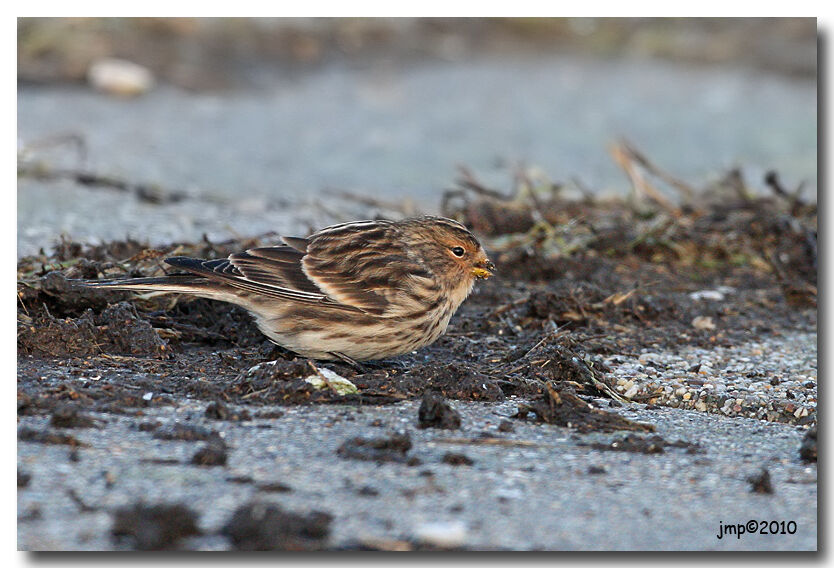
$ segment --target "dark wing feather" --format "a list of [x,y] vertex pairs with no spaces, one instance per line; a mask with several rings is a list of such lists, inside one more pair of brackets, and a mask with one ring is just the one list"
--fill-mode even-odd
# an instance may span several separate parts
[[[325,295],[317,287],[315,291],[295,289],[286,286],[282,277],[271,271],[266,263],[273,262],[268,260],[252,261],[253,256],[247,253],[233,254],[227,259],[205,261],[186,257],[174,257],[166,259],[166,263],[221,283],[262,296],[304,303],[321,305],[353,311],[362,311],[357,307],[341,304]],[[238,263],[249,266],[239,267]],[[312,284],[307,281],[307,288]]]
[[299,291],[317,294],[322,294],[322,290],[309,280],[302,270],[301,261],[304,254],[288,246],[275,246],[250,249],[243,253],[230,254],[228,261],[244,277],[251,280],[280,287],[284,287]]

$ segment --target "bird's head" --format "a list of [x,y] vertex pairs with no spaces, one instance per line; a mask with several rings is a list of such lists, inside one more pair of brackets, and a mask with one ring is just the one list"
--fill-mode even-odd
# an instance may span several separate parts
[[495,268],[478,240],[462,224],[446,218],[425,216],[412,220],[403,228],[413,248],[417,251],[440,283],[448,290],[465,290],[464,298],[468,294],[476,279],[487,279],[492,275]]

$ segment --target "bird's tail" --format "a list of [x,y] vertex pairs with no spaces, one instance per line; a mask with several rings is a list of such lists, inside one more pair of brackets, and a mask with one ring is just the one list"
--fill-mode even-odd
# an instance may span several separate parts
[[101,280],[73,280],[72,284],[79,287],[140,292],[184,293],[207,298],[229,301],[229,295],[223,286],[219,286],[207,279],[197,276],[185,274],[175,274],[166,276],[137,278]]

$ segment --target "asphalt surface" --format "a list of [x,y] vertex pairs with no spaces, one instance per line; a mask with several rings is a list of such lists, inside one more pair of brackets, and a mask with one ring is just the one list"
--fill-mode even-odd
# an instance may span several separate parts
[[[239,506],[252,500],[275,502],[295,512],[324,511],[334,516],[328,546],[336,548],[395,541],[472,549],[551,550],[815,550],[817,546],[817,465],[802,465],[797,452],[805,430],[792,426],[671,409],[647,410],[638,404],[619,411],[629,418],[657,425],[656,433],[668,441],[697,442],[699,453],[672,447],[659,455],[597,450],[576,444],[620,440],[626,433],[578,435],[565,428],[513,421],[513,433],[498,432],[498,425],[517,410],[515,400],[498,404],[452,403],[464,417],[461,431],[417,429],[417,402],[366,408],[331,406],[283,408],[284,417],[222,424],[203,417],[204,404],[184,402],[178,409],[150,409],[148,420],[191,422],[220,430],[231,449],[226,467],[200,467],[189,464],[195,443],[159,440],[135,428],[132,421],[107,414],[105,428],[72,433],[92,447],[78,449],[77,461],[70,461],[68,447],[19,443],[19,466],[31,474],[29,486],[19,492],[19,517],[38,509],[40,518],[18,522],[18,548],[30,550],[97,550],[123,547],[109,538],[114,509],[140,501],[150,503],[185,503],[197,513],[205,536],[184,540],[181,546],[192,549],[229,549],[229,540],[215,534]],[[351,436],[383,437],[396,432],[409,432],[413,446],[408,455],[419,458],[421,465],[350,460],[337,456],[337,448]],[[752,522],[795,522],[795,534],[722,535],[722,525]],[[748,479],[764,469],[768,469],[774,490],[772,494],[753,493]],[[450,465],[441,461],[447,452],[465,454],[473,465]],[[519,446],[472,443],[484,432]],[[279,494],[256,489],[257,484],[280,483],[291,490]],[[20,424],[43,428],[46,418],[23,417]],[[71,490],[94,512],[83,512],[67,492]],[[142,463],[147,459],[175,460],[183,464]],[[234,477],[251,477],[252,483],[232,482]]]

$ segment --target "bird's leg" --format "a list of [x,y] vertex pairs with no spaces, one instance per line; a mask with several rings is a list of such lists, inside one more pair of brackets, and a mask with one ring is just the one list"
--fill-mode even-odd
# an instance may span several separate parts
[[351,366],[361,374],[367,373],[369,369],[363,365],[346,355],[342,353],[338,352],[331,352],[330,354],[336,357]]
[[331,352],[330,354],[340,359],[344,362],[350,365],[360,373],[364,373],[375,370],[384,370],[393,366],[400,369],[405,369],[409,366],[405,362],[394,360],[367,361],[363,363],[360,363],[340,352]]

